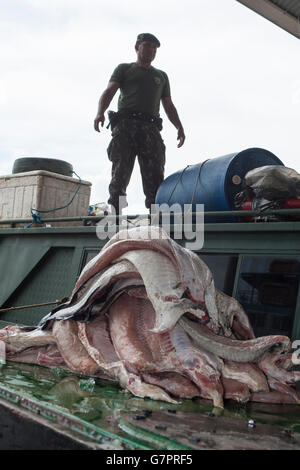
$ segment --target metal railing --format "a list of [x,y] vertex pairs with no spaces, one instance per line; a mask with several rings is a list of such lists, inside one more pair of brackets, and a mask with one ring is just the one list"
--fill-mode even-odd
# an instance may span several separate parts
[[[43,227],[52,222],[83,222],[83,226],[89,221],[98,222],[104,219],[104,218],[109,221],[116,221],[117,225],[121,220],[129,220],[146,219],[153,220],[153,218],[158,219],[158,223],[166,215],[170,215],[170,217],[180,217],[184,218],[187,214],[183,213],[174,213],[172,212],[165,214],[162,212],[158,213],[136,214],[116,215],[87,216],[48,218],[43,220]],[[284,217],[291,215],[298,215],[300,220],[300,209],[271,209],[269,210],[243,210],[221,211],[209,211],[202,213],[193,212],[189,214],[193,217],[200,215],[204,215],[204,217],[236,217],[240,218],[253,217],[263,217],[279,215]],[[27,224],[32,222],[32,218],[10,218],[6,219],[0,219],[0,227],[4,225],[10,225],[12,228],[20,224]]]

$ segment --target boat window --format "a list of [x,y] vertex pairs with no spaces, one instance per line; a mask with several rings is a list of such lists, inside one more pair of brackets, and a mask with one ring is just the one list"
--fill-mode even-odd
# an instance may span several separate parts
[[[23,281],[19,283],[16,270],[15,276],[12,280],[15,287],[11,294],[2,306],[2,308],[25,306],[36,304],[41,304],[53,301],[53,305],[48,305],[4,312],[1,315],[1,320],[28,326],[33,325],[37,325],[43,316],[49,313],[55,306],[55,300],[67,297],[71,294],[72,288],[70,285],[70,273],[72,273],[72,262],[75,250],[71,247],[58,247],[52,246],[44,256],[40,256],[39,262],[23,276]],[[27,252],[26,250],[22,259],[24,264],[28,263]]]
[[204,255],[200,254],[201,259],[205,262],[211,271],[214,279],[215,287],[228,295],[232,296],[234,282],[238,257],[237,255],[226,255],[206,254]]
[[89,261],[94,258],[97,254],[99,254],[100,249],[87,249],[84,251],[83,260],[81,266],[81,271]]
[[238,282],[236,299],[241,303],[247,314],[256,336],[260,336],[276,334],[291,336],[297,299],[300,274],[300,257],[292,258],[284,258],[268,256],[245,256],[242,260]]

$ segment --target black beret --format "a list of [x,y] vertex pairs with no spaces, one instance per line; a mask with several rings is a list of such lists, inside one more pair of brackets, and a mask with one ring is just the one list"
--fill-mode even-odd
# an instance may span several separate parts
[[137,36],[136,44],[137,43],[145,41],[149,41],[154,43],[158,46],[156,47],[160,47],[160,43],[158,39],[152,34],[148,33],[142,33]]

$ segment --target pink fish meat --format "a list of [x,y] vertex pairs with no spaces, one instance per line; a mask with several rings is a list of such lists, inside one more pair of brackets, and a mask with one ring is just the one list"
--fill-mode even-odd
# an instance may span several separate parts
[[46,315],[36,327],[9,326],[0,330],[0,340],[5,344],[7,360],[22,362],[31,362],[50,367],[60,366],[80,374],[96,377],[105,375],[135,395],[175,403],[181,398],[200,397],[211,400],[216,407],[223,407],[225,399],[232,399],[243,403],[251,400],[275,403],[300,403],[300,396],[294,384],[300,379],[300,373],[292,370],[290,339],[286,336],[274,335],[255,338],[250,322],[241,305],[234,299],[215,289],[213,277],[209,269],[199,256],[176,243],[161,228],[147,226],[120,231],[104,247],[97,256],[88,263],[80,275],[69,300]]

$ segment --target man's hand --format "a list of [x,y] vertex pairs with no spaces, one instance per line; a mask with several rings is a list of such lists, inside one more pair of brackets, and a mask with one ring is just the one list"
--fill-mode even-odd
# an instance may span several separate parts
[[120,84],[116,82],[110,81],[106,89],[102,94],[99,100],[97,115],[94,121],[94,129],[98,132],[100,132],[99,125],[99,123],[101,123],[101,127],[103,127],[105,120],[104,112],[106,111],[110,104],[116,92],[119,88]]
[[185,136],[184,131],[182,127],[181,126],[178,130],[177,139],[179,142],[177,147],[179,148],[183,145],[185,140]]
[[169,119],[176,128],[178,132],[177,136],[177,140],[179,140],[178,146],[176,147],[180,148],[183,144],[185,140],[185,136],[183,128],[176,109],[172,101],[171,97],[163,97],[162,99],[162,103],[165,111]]
[[99,123],[101,123],[101,127],[103,127],[105,121],[105,117],[104,114],[97,114],[97,115],[94,121],[94,129],[98,132],[100,132],[99,125]]

